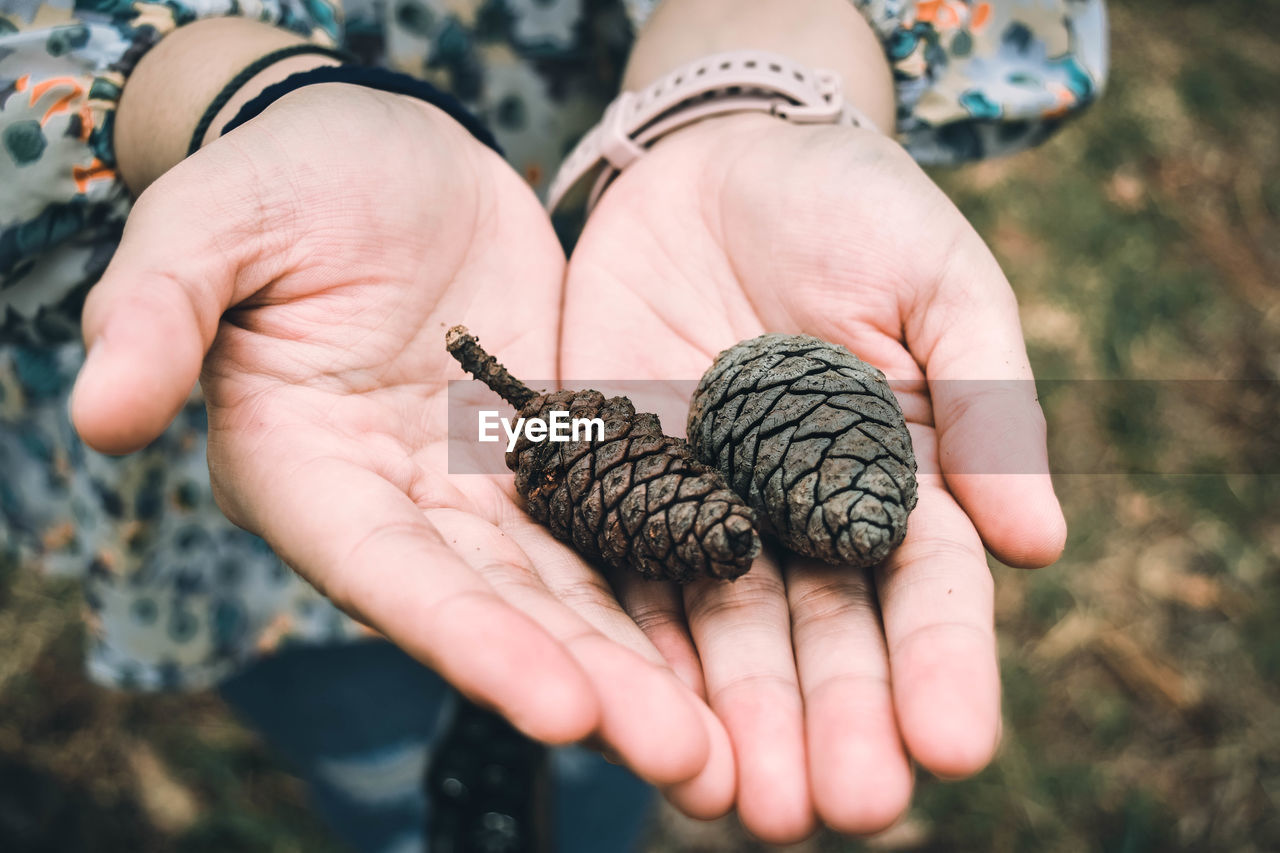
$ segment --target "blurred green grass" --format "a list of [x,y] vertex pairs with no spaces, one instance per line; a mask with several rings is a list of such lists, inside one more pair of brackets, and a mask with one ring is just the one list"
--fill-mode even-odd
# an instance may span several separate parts
[[[882,837],[861,843],[821,833],[799,850],[1280,851],[1280,477],[1244,474],[1188,476],[1148,474],[1058,477],[1057,485],[1073,529],[1067,551],[1056,567],[1029,574],[994,565],[1004,679],[1005,740],[995,764],[971,781],[943,784],[921,775],[915,806],[903,823]],[[1017,291],[1033,364],[1041,378],[1278,379],[1280,353],[1280,2],[1168,2],[1112,0],[1113,75],[1103,102],[1038,151],[936,176],[989,242]],[[16,851],[323,851],[336,849],[305,805],[303,793],[212,696],[135,697],[94,689],[80,675],[81,629],[76,591],[0,565],[0,849]],[[1171,457],[1185,470],[1276,471],[1275,396],[1248,397],[1230,383],[1188,384],[1188,398],[1157,408],[1115,387],[1095,410],[1082,413],[1052,393],[1044,396],[1054,454],[1069,453],[1068,442],[1106,449],[1117,469],[1142,470]],[[654,851],[760,850],[730,821],[698,827],[664,810],[650,845]],[[1183,459],[1186,449],[1209,446],[1211,458]]]

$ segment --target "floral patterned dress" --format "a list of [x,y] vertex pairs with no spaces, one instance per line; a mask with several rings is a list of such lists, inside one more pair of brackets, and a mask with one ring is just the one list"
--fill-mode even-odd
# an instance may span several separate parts
[[[68,392],[83,357],[78,328],[81,303],[111,257],[131,201],[116,172],[112,140],[113,113],[129,73],[148,48],[177,27],[210,16],[245,16],[294,31],[319,44],[340,44],[369,61],[421,76],[457,95],[491,126],[516,169],[542,191],[562,157],[615,95],[630,43],[657,0],[348,0],[234,0],[0,0],[0,554],[46,571],[82,577],[88,606],[90,675],[102,683],[146,689],[208,686],[283,642],[342,643],[361,631],[280,562],[263,542],[226,522],[212,501],[205,459],[205,417],[196,396],[162,438],[144,451],[121,460],[96,454],[78,441],[66,417]],[[1107,70],[1104,0],[852,0],[879,34],[896,77],[899,140],[922,163],[956,163],[1015,151],[1039,142],[1097,97]]]

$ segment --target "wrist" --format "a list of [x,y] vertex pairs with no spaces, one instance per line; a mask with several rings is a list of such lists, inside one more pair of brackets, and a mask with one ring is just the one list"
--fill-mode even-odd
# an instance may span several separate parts
[[[255,126],[262,120],[276,126],[299,127],[298,133],[305,133],[320,143],[325,135],[316,129],[347,127],[348,133],[341,134],[346,145],[360,151],[379,152],[386,141],[387,128],[366,122],[353,124],[352,115],[363,115],[374,104],[390,115],[406,115],[401,111],[410,110],[414,114],[410,125],[405,128],[405,137],[421,146],[422,159],[438,164],[442,167],[464,170],[488,157],[496,156],[491,148],[472,133],[450,112],[420,97],[335,79],[301,86],[276,97],[268,96],[269,103],[245,122],[244,127]],[[223,125],[243,116],[237,111]]]
[[[292,55],[270,63],[235,87],[220,108],[211,114],[207,110],[204,119],[208,123],[203,132],[197,127],[191,141],[192,149],[189,154],[219,138],[244,107],[270,87],[284,81],[293,75],[323,67],[333,67],[343,63],[335,57],[314,54]],[[261,60],[266,63],[271,57],[270,53]],[[216,105],[211,103],[209,110],[213,110]]]
[[[286,75],[283,80],[269,85],[242,105],[233,116],[224,119],[221,128],[222,135],[254,119],[278,100],[300,89],[327,84],[343,84],[409,98],[432,106],[446,115],[479,142],[502,157],[502,151],[491,131],[454,96],[421,79],[385,69],[355,65],[339,64],[314,68]],[[271,63],[281,54],[270,54],[241,74],[225,90],[231,94],[241,85],[240,80],[257,74],[258,69]],[[208,122],[214,121],[213,111],[221,111],[221,96],[205,113]],[[203,138],[205,118],[194,136]],[[199,145],[193,141],[193,150]]]
[[676,67],[714,53],[751,48],[777,53],[810,67],[832,70],[840,77],[844,100],[868,117],[885,133],[891,133],[895,123],[895,95],[891,70],[882,43],[870,25],[850,0],[756,0],[748,5],[736,0],[670,0],[660,5],[636,40],[623,80],[623,89],[638,91]]
[[[705,128],[742,127],[742,122],[704,124],[711,118],[751,115],[769,119],[769,124],[747,123],[759,127],[786,125],[876,129],[873,121],[844,97],[838,74],[828,69],[813,68],[781,54],[757,49],[742,49],[707,55],[672,69],[639,92],[625,91],[607,108],[600,123],[586,134],[563,161],[548,192],[547,204],[552,211],[568,199],[579,199],[578,187],[587,188],[586,208],[589,212],[615,178],[650,149],[676,135],[704,135]],[[721,143],[727,147],[735,143],[733,138]]]
[[[688,145],[713,170],[732,159],[735,153],[760,140],[800,136],[832,129],[832,125],[803,123],[788,121],[780,117],[761,113],[738,113],[702,118],[664,134],[650,150],[655,150],[675,144]],[[864,123],[858,127],[841,127],[839,132],[864,134],[870,138],[885,139],[884,133],[876,127]]]
[[[135,196],[186,156],[193,133],[205,110],[231,79],[256,60],[275,51],[308,43],[301,36],[274,26],[245,18],[212,18],[191,23],[164,37],[142,58],[126,82],[115,119],[113,142],[120,174]],[[280,76],[338,61],[321,55],[300,55],[282,61],[278,70],[273,64],[248,82],[226,108],[245,101]],[[215,139],[222,124],[236,113],[223,110],[216,117],[204,141]]]

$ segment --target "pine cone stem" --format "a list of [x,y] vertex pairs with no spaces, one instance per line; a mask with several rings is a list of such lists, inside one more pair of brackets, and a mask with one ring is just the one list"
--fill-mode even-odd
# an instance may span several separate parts
[[465,326],[460,325],[450,328],[446,334],[446,348],[467,372],[487,386],[518,410],[540,395],[535,391],[515,377],[479,344],[477,338],[470,334]]
[[685,440],[663,434],[658,415],[638,412],[627,397],[610,397],[591,389],[537,393],[515,378],[460,325],[446,332],[446,347],[465,369],[516,408],[522,423],[555,423],[566,413],[572,421],[599,424],[580,438],[575,428],[569,437],[554,437],[545,430],[539,439],[520,429],[505,457],[507,467],[515,473],[515,489],[530,516],[586,559],[614,569],[627,569],[649,578],[684,582],[703,577],[732,580],[748,572],[762,545],[755,530],[756,514],[728,485],[720,472],[697,460]]

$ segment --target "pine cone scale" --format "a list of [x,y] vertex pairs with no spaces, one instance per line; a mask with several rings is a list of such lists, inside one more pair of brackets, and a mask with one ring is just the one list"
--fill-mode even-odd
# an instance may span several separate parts
[[688,429],[690,442],[700,459],[714,466],[791,550],[831,562],[865,566],[880,562],[905,534],[906,518],[916,501],[915,461],[902,412],[881,374],[843,348],[803,335],[764,335],[724,351],[705,375],[692,401]]

